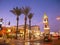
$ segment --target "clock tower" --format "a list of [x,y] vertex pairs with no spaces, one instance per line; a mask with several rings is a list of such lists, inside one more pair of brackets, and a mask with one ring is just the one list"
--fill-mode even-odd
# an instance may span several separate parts
[[49,26],[48,17],[45,12],[44,15],[43,19],[44,29],[44,33],[45,35],[50,34],[50,30]]

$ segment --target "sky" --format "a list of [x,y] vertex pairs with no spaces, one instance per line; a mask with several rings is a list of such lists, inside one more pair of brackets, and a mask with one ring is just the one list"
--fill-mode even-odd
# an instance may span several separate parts
[[[60,0],[0,0],[0,18],[3,18],[3,23],[6,27],[7,26],[9,21],[10,21],[11,25],[12,26],[16,25],[16,16],[12,13],[9,11],[11,10],[17,6],[20,8],[27,6],[31,8],[31,9],[30,13],[31,11],[34,15],[32,19],[32,25],[36,25],[40,26],[40,31],[44,31],[43,26],[44,28],[43,21],[42,23],[44,14],[45,12],[48,17],[50,29],[50,31],[52,31],[56,32],[57,30],[57,33],[60,29],[60,19],[59,21],[55,19],[59,16],[60,16]],[[23,25],[24,23],[24,15],[22,13],[20,17],[19,15],[19,25]],[[27,21],[27,23],[28,23],[28,22]]]

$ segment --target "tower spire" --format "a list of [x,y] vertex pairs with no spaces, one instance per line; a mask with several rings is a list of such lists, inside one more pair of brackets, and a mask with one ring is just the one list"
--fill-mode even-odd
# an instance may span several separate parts
[[49,17],[45,14],[47,13],[44,13],[44,17],[42,18],[47,18]]

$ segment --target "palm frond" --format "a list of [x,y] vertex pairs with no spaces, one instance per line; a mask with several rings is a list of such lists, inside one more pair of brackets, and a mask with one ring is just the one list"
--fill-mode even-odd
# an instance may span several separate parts
[[22,7],[23,13],[23,14],[28,15],[28,14],[30,11],[30,7]]
[[15,7],[17,8],[12,8],[14,9],[9,11],[16,15],[19,16],[21,13],[21,8]]
[[14,10],[11,10],[9,11],[16,15]]
[[30,20],[33,16],[33,13],[29,13],[28,17]]

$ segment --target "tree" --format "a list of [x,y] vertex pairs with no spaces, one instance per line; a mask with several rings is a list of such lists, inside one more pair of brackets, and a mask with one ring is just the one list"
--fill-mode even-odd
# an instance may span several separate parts
[[29,39],[31,39],[31,32],[30,34],[31,28],[31,20],[33,16],[33,13],[31,13],[28,15],[29,21],[29,31],[30,29],[29,34]]
[[20,16],[22,12],[21,13],[21,8],[15,7],[17,8],[12,8],[14,9],[9,11],[16,15],[17,26],[16,31],[16,38],[17,40],[18,28],[19,16]]
[[27,19],[28,15],[30,11],[30,7],[22,7],[23,13],[25,16],[24,21],[25,19],[24,30],[24,41],[25,39],[25,35],[26,31]]

